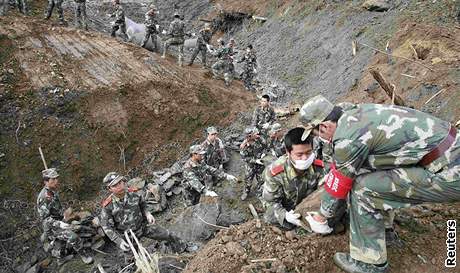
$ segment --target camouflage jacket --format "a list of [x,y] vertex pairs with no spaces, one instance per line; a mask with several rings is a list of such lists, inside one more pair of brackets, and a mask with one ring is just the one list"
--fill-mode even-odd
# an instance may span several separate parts
[[198,192],[202,192],[205,188],[205,184],[206,176],[210,175],[218,178],[219,179],[224,179],[227,174],[223,171],[208,165],[206,163],[202,162],[199,163],[194,161],[190,158],[184,165],[183,174],[183,182],[185,187],[192,188]]
[[[396,106],[373,104],[361,104],[351,109],[346,110],[338,122],[336,130],[332,140],[334,161],[338,170],[343,174],[351,178],[356,177],[361,169],[376,170],[395,169],[393,168],[414,166],[446,137],[450,128],[450,123],[442,120],[423,112],[408,108]],[[458,135],[457,140],[445,154],[426,167],[431,171],[436,172],[449,163],[451,158],[456,159],[460,154]]]
[[211,30],[201,29],[199,32],[199,34],[197,40],[197,44],[198,46],[203,45],[209,44],[211,40],[213,34]]
[[210,143],[207,139],[200,145],[206,150],[205,159],[205,163],[210,166],[218,168],[220,164],[224,163],[227,159],[227,158],[224,145],[221,139],[217,138],[215,142],[216,143]]
[[300,174],[297,173],[290,162],[287,155],[283,155],[266,168],[264,172],[264,180],[262,198],[262,202],[266,210],[273,210],[274,214],[280,225],[283,225],[286,212],[294,209],[302,200],[316,189],[318,184],[319,179],[323,176],[323,172],[322,167],[316,165],[320,165],[322,164],[313,163],[304,173]]
[[156,26],[158,23],[155,14],[151,15],[149,10],[145,15],[145,20],[144,24],[147,29],[154,30],[156,33]]
[[39,194],[37,198],[37,210],[45,232],[47,232],[53,228],[59,226],[58,221],[61,221],[63,218],[63,211],[61,203],[59,197],[58,193],[51,190],[46,187],[44,187]]
[[102,208],[100,218],[101,222],[101,226],[104,232],[108,237],[108,238],[119,246],[124,238],[124,231],[131,229],[138,235],[141,234],[145,226],[146,222],[144,218],[145,213],[148,209],[147,205],[142,195],[138,194],[132,189],[128,189],[125,194],[125,196],[121,199],[112,194],[102,202]]
[[125,17],[123,8],[121,4],[117,4],[116,7],[115,11],[112,15],[112,17],[115,17],[115,22],[118,23],[124,23],[125,21]]
[[251,125],[256,127],[260,130],[262,128],[263,124],[267,123],[272,124],[275,120],[275,114],[274,110],[270,105],[269,107],[265,109],[260,106],[258,106],[254,111]]
[[254,70],[257,66],[257,60],[256,55],[254,51],[250,51],[249,54],[247,51],[243,57],[239,62],[244,62],[244,69],[247,70]]
[[240,154],[242,157],[243,161],[247,164],[251,165],[252,164],[257,164],[256,161],[257,160],[262,158],[267,147],[266,141],[261,137],[259,137],[252,143],[245,145],[244,148],[240,149]]
[[324,164],[324,168],[327,173],[330,169],[330,166],[333,162],[333,151],[332,144],[328,143],[325,143],[320,140],[319,137],[314,137],[313,140],[313,149],[315,153],[317,158],[322,160]]
[[218,48],[214,55],[220,60],[228,61],[232,61],[233,50],[229,47],[225,46],[221,46],[223,47]]
[[169,28],[168,35],[174,38],[180,38],[184,39],[185,33],[185,25],[183,21],[178,18],[175,18],[170,24]]
[[284,141],[284,138],[278,139],[269,137],[268,140],[268,147],[273,156],[278,157],[279,157],[285,154],[286,153]]

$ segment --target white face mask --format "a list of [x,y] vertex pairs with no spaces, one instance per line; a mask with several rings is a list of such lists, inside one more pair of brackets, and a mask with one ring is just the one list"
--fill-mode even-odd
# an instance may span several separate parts
[[295,160],[291,159],[291,163],[292,163],[295,169],[300,170],[305,170],[309,168],[313,162],[315,158],[315,154],[313,153],[305,160]]

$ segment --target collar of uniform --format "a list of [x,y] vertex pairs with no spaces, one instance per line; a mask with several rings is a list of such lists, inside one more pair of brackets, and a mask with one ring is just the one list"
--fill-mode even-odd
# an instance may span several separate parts
[[125,190],[125,193],[123,197],[123,200],[114,194],[112,194],[112,198],[113,202],[124,202],[126,199],[128,193],[129,192]]

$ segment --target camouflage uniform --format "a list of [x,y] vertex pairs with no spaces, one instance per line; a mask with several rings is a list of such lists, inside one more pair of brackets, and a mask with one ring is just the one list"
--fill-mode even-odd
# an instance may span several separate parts
[[63,0],[48,0],[48,4],[46,12],[45,19],[49,19],[51,17],[54,7],[56,7],[59,15],[59,19],[62,24],[64,21],[64,17],[63,13],[62,4]]
[[182,184],[184,189],[183,192],[185,201],[188,206],[192,205],[197,204],[202,193],[208,188],[212,188],[212,178],[213,176],[219,179],[226,179],[226,173],[203,162],[194,162],[191,158],[184,164],[183,175],[183,180]]
[[149,39],[151,38],[154,45],[156,51],[158,47],[157,42],[157,33],[158,35],[157,27],[158,23],[156,18],[156,14],[154,13],[155,9],[150,9],[145,15],[145,23],[144,21],[145,29],[145,35],[140,46],[145,47]]
[[123,8],[121,4],[117,3],[115,8],[115,12],[110,16],[116,18],[112,27],[111,34],[112,37],[116,37],[116,33],[119,29],[122,33],[122,37],[126,42],[128,38],[126,33],[126,29],[125,16]]
[[245,168],[245,181],[246,183],[245,192],[249,193],[253,183],[253,179],[256,178],[257,182],[257,191],[259,191],[260,185],[263,182],[260,176],[266,166],[256,163],[257,160],[262,158],[267,147],[265,140],[260,136],[252,142],[248,144],[240,150],[240,153],[244,162],[246,163]]
[[167,34],[171,37],[169,38],[168,38],[164,44],[164,49],[163,56],[165,56],[168,49],[170,45],[174,45],[179,47],[179,64],[182,64],[182,61],[184,53],[185,31],[185,25],[183,21],[179,18],[175,18],[170,24],[169,29]]
[[266,168],[264,172],[264,178],[263,191],[261,200],[266,211],[264,215],[264,219],[267,223],[274,224],[290,229],[294,226],[285,220],[285,215],[287,211],[294,210],[297,205],[307,196],[316,190],[319,178],[323,175],[322,167],[311,165],[306,171],[299,175],[291,164],[287,155],[283,155]]
[[5,16],[7,13],[9,6],[9,0],[0,0],[0,16]]
[[203,65],[206,66],[206,61],[207,45],[210,44],[212,37],[213,34],[211,29],[201,29],[199,33],[199,35],[197,39],[197,44],[194,50],[189,65],[193,64],[194,61],[199,52],[201,52],[202,60]]
[[[63,219],[63,209],[59,197],[58,193],[53,191],[49,189],[45,186],[38,195],[37,200],[37,209],[39,217],[42,222],[43,231],[44,231],[45,238],[51,242],[57,239],[65,242],[73,248],[77,252],[81,249],[82,245],[81,239],[79,237],[74,231],[60,228],[60,223]],[[63,254],[57,253],[52,253],[53,255],[58,257]]]
[[[339,120],[332,142],[334,159],[337,169],[344,175],[354,180],[352,189],[349,194],[350,214],[350,253],[352,258],[369,264],[381,264],[387,262],[387,255],[385,241],[385,219],[386,213],[395,209],[404,208],[424,202],[454,202],[460,200],[460,134],[457,135],[449,149],[433,162],[425,166],[421,165],[422,158],[446,139],[449,131],[456,132],[449,123],[417,110],[395,106],[372,104],[363,104],[345,112]],[[336,199],[327,193],[322,198],[321,213],[326,216],[331,213],[329,204],[333,204]],[[371,170],[364,173],[363,169]]]
[[268,142],[268,148],[274,157],[275,156],[276,158],[280,157],[286,153],[285,145],[284,142],[284,138],[273,138],[269,137]]
[[233,49],[227,46],[223,46],[218,49],[217,50],[213,55],[215,55],[218,59],[211,67],[214,77],[219,77],[223,72],[224,76],[224,80],[227,86],[231,83],[232,76],[231,78],[232,74],[233,58],[232,60]]
[[257,60],[255,52],[252,49],[250,52],[246,52],[244,56],[239,62],[244,62],[244,66],[243,71],[241,78],[243,82],[246,89],[251,91],[255,90],[254,85],[253,87],[252,81],[255,75],[255,71],[257,67]]
[[182,247],[183,242],[177,237],[171,234],[170,231],[158,225],[146,225],[146,221],[144,217],[145,213],[149,209],[142,195],[137,194],[133,189],[128,189],[122,199],[118,198],[114,195],[111,195],[103,201],[100,218],[101,222],[101,226],[104,232],[111,241],[120,246],[125,239],[124,232],[130,229],[139,237],[144,236],[156,240],[164,240],[173,243],[173,247]]
[[76,22],[75,23],[76,27],[83,27],[86,31],[88,28],[87,22],[86,5],[86,0],[75,0],[76,7],[75,8],[75,18]]
[[204,159],[206,164],[215,168],[219,168],[220,165],[228,161],[224,145],[221,139],[217,138],[214,143],[211,143],[207,138],[201,145],[205,151],[206,149],[205,159]]
[[268,108],[263,108],[262,106],[258,106],[255,110],[253,114],[252,121],[251,125],[262,131],[266,133],[266,131],[268,128],[263,130],[263,126],[268,123],[269,124],[273,123],[274,122],[276,118],[274,110],[271,106],[266,107]]

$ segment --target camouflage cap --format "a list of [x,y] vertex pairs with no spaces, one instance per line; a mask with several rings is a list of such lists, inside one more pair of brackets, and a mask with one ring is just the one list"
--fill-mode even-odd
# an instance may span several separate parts
[[152,3],[149,7],[150,9],[155,10],[156,10],[156,6],[153,4]]
[[110,187],[115,185],[121,181],[125,179],[125,177],[121,175],[116,172],[110,172],[104,177],[103,182],[106,186],[106,187]]
[[206,152],[201,145],[192,145],[190,148],[190,154],[198,154],[202,155],[206,153]]
[[304,125],[305,130],[302,136],[302,140],[304,140],[308,137],[312,130],[314,128],[320,124],[332,111],[334,107],[334,105],[324,97],[322,95],[318,95],[312,98],[311,98],[304,103],[300,110],[300,122]]
[[213,126],[207,128],[207,133],[210,134],[216,134],[218,132],[216,128]]
[[273,123],[275,124],[271,125],[269,132],[269,134],[271,134],[275,133],[281,129],[282,128],[281,124],[277,123]]
[[43,178],[47,179],[51,179],[59,177],[59,175],[56,169],[54,168],[50,168],[43,170],[42,173]]

